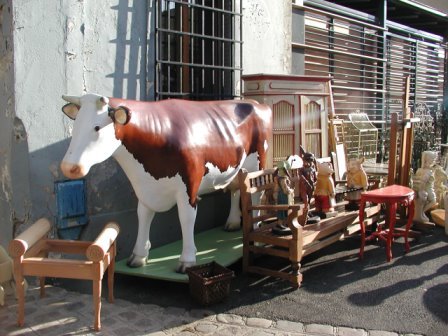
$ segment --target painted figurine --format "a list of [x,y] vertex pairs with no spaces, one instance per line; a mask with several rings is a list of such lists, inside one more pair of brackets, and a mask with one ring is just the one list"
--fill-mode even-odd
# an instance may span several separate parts
[[349,191],[346,198],[349,202],[346,207],[349,210],[355,210],[359,209],[359,202],[361,198],[361,193],[368,189],[368,178],[366,173],[362,165],[364,158],[356,159],[358,158],[353,158],[348,161],[347,174],[347,189],[354,189],[353,191]]
[[[274,191],[274,199],[276,204],[287,204],[289,205],[294,203],[294,190],[291,185],[291,181],[289,172],[290,166],[287,161],[283,161],[278,163],[277,168],[275,179],[276,183]],[[291,234],[291,231],[287,224],[288,211],[282,210],[277,212],[278,223],[273,230],[274,233],[281,235],[287,235]]]
[[[300,153],[303,163],[303,167],[299,171],[299,190],[300,198],[306,207],[310,204],[314,194],[315,186],[317,179],[316,166],[316,162],[314,154],[309,152],[305,152],[304,148],[300,145]],[[307,224],[313,224],[319,222],[321,218],[313,213],[309,211],[307,214]]]
[[448,190],[448,176],[447,172],[443,169],[443,167],[437,164],[433,166],[434,178],[434,186],[436,197],[436,202],[438,203],[438,207],[440,208],[444,208],[444,197],[446,193]]
[[303,168],[303,161],[301,157],[299,155],[295,154],[288,157],[287,160],[291,167],[291,179],[292,185],[294,189],[294,198],[296,199],[300,199],[300,182],[299,173],[301,168]]
[[316,182],[314,195],[315,199],[315,210],[325,218],[337,216],[337,212],[334,211],[334,207],[336,203],[335,198],[335,189],[334,182],[332,176],[334,172],[331,163],[328,162],[320,163],[318,161],[317,166],[317,182]]
[[432,168],[435,162],[437,155],[435,152],[429,151],[424,151],[422,154],[421,166],[414,175],[412,180],[413,184],[413,188],[416,192],[415,207],[415,211],[413,221],[421,223],[426,223],[430,222],[429,219],[425,213],[437,205],[436,196],[434,186],[434,173]]
[[306,204],[310,204],[312,198],[314,193],[315,188],[315,184],[317,180],[316,167],[316,161],[313,153],[305,152],[302,146],[300,146],[300,151],[301,157],[303,161],[303,166],[300,170],[300,177],[299,182],[300,196],[302,201]]

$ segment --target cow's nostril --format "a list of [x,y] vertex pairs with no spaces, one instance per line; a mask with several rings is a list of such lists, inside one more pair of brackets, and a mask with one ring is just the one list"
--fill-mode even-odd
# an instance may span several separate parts
[[77,165],[73,166],[70,170],[70,173],[73,174],[79,174],[81,170],[79,166]]
[[78,164],[74,164],[67,162],[63,161],[62,163],[61,161],[61,169],[63,174],[67,177],[72,179],[75,178],[80,178],[86,175],[85,167],[83,166]]

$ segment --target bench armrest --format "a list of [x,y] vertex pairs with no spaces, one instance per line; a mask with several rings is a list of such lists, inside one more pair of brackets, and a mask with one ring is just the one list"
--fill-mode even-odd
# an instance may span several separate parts
[[115,241],[117,237],[120,230],[118,224],[112,222],[107,224],[101,232],[93,243],[87,248],[86,252],[86,256],[90,261],[98,262],[104,259],[104,257],[109,250],[111,246]]
[[10,256],[14,258],[19,257],[24,255],[28,249],[32,247],[34,244],[47,235],[51,228],[50,221],[46,218],[41,218],[26,230],[9,243],[9,252]]

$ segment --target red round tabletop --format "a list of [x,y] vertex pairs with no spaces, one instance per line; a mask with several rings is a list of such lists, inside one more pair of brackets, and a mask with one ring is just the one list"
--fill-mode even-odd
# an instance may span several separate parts
[[361,197],[368,197],[369,199],[372,197],[380,197],[384,201],[387,199],[408,198],[414,195],[414,190],[408,187],[399,185],[392,185],[382,188],[364,192],[361,195]]

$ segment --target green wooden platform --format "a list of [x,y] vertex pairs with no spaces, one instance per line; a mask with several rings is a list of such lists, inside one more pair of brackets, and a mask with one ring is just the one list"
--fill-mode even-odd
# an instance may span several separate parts
[[[215,261],[223,266],[228,266],[237,261],[242,257],[242,230],[231,232],[224,231],[223,228],[219,227],[202,232],[195,235],[195,243],[197,248],[197,252],[196,256],[198,265]],[[182,241],[181,240],[156,248],[149,250],[149,263],[143,267],[137,268],[131,268],[126,265],[126,259],[117,262],[115,272],[122,274],[176,282],[188,282],[188,276],[185,274],[180,274],[175,272],[182,248]]]

